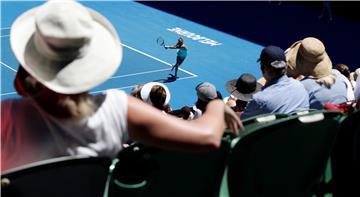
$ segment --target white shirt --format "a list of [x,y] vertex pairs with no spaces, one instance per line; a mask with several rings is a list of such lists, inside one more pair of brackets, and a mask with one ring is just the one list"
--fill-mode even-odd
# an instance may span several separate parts
[[338,72],[339,73],[335,73],[343,79],[346,85],[347,91],[347,97],[348,101],[353,101],[354,99],[354,91],[352,87],[352,85],[349,79],[347,78],[342,74],[336,70],[334,70],[334,72]]
[[360,98],[360,76],[358,76],[356,82],[355,91],[354,89],[355,100],[359,100]]
[[106,156],[115,157],[122,148],[122,144],[128,140],[127,125],[127,96],[124,91],[116,90],[108,90],[101,94],[95,96],[97,100],[101,100],[99,107],[95,113],[81,123],[69,120],[56,118],[50,115],[46,112],[31,98],[24,98],[16,100],[6,100],[1,102],[1,138],[2,142],[1,147],[1,155],[2,171],[15,167],[37,161],[63,156],[87,155],[88,156]]

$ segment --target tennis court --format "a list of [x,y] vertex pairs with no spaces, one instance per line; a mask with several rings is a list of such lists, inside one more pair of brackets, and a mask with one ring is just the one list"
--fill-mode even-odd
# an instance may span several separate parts
[[[225,84],[227,80],[237,78],[241,73],[249,72],[260,78],[260,69],[256,61],[263,46],[257,44],[193,22],[144,5],[136,2],[122,1],[107,1],[103,2],[87,1],[82,3],[100,12],[111,21],[119,33],[123,48],[123,59],[120,69],[108,81],[90,91],[94,93],[110,88],[117,88],[129,92],[135,85],[152,81],[165,82],[168,86],[172,95],[170,102],[171,106],[175,109],[185,105],[192,105],[196,99],[195,86],[201,82],[208,81],[214,84],[223,95],[227,95]],[[18,97],[13,87],[13,79],[18,68],[18,64],[10,49],[9,40],[10,26],[19,14],[42,3],[38,1],[34,2],[27,1],[17,2],[6,1],[2,3],[1,46],[1,99]],[[167,45],[176,43],[178,37],[182,36],[188,48],[188,56],[180,67],[179,78],[175,81],[168,80],[171,65],[175,63],[176,55],[176,50],[166,50],[157,44],[156,40],[159,36],[163,37]]]

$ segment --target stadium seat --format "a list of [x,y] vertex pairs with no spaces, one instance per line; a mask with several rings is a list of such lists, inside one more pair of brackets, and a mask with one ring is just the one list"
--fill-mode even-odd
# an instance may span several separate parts
[[1,175],[1,192],[3,197],[55,197],[76,197],[80,196],[93,197],[98,197],[102,196],[105,189],[105,185],[111,161],[109,158],[81,157],[62,157],[38,162],[27,165],[5,172]]
[[289,117],[289,115],[287,114],[276,113],[274,114],[264,114],[251,117],[247,118],[243,120],[242,121],[244,126],[250,125],[255,126],[252,124],[257,123],[265,123],[267,122],[276,120]]
[[360,196],[360,192],[359,188],[360,184],[359,180],[360,176],[360,110],[350,113],[341,124],[340,131],[337,138],[331,157],[332,179],[330,186],[332,192],[334,197],[342,197],[344,196],[349,197],[356,196]]
[[[140,160],[132,158],[131,160],[136,160],[138,164],[135,164],[130,171],[138,171],[135,169],[143,169],[145,168],[150,171],[144,173],[144,170],[140,170],[143,174],[130,178],[126,178],[125,185],[121,179],[115,183],[110,196],[152,196],[191,197],[205,197],[218,196],[220,188],[221,180],[225,167],[226,161],[230,147],[230,141],[231,137],[229,133],[227,133],[219,150],[206,152],[192,153],[179,152],[175,151],[159,150],[156,151],[152,150],[149,151],[143,150],[136,152],[143,152]],[[116,168],[120,168],[120,171],[125,171],[126,165],[121,164]],[[119,164],[126,159],[119,157]],[[115,172],[114,174],[114,179],[115,181],[118,177]],[[138,177],[144,177],[143,181]],[[126,183],[130,180],[130,184]]]
[[229,160],[227,170],[227,175],[228,192],[231,197],[255,197],[259,196],[266,197],[311,197],[317,188],[321,180],[337,133],[340,125],[342,114],[338,112],[318,111],[300,115],[294,115],[254,126],[250,124],[245,127],[245,131],[243,135],[233,140],[234,141]]

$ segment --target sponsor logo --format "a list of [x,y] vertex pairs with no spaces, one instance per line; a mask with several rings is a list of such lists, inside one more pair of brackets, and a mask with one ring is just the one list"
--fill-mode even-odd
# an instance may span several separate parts
[[167,28],[168,31],[176,33],[181,36],[186,37],[195,41],[199,41],[197,42],[204,44],[211,46],[218,46],[223,44],[208,38],[186,30],[178,27],[174,27],[172,28]]

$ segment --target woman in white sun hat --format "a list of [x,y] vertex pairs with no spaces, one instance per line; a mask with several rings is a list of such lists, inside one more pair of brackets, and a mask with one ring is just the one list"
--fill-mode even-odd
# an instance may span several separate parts
[[236,134],[241,126],[241,122],[230,109],[226,107],[221,100],[210,102],[207,111],[199,120],[188,122],[170,116],[166,116],[158,110],[119,90],[107,90],[98,95],[90,95],[88,91],[106,80],[116,72],[122,59],[122,50],[117,33],[112,25],[104,16],[93,10],[85,7],[75,1],[49,1],[24,13],[18,17],[11,27],[10,40],[12,50],[21,65],[37,82],[40,87],[35,94],[19,99],[14,99],[1,101],[1,154],[2,171],[33,162],[61,156],[74,155],[103,156],[115,157],[124,142],[131,138],[142,143],[159,147],[186,150],[203,150],[219,147],[226,121]]
[[158,109],[162,111],[167,113],[171,111],[171,108],[169,103],[171,96],[170,92],[168,88],[165,84],[157,82],[149,82],[145,84],[140,84],[134,87],[131,92],[130,94],[135,97],[140,99]]

